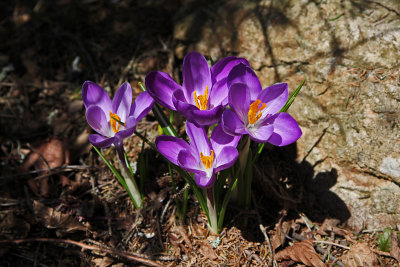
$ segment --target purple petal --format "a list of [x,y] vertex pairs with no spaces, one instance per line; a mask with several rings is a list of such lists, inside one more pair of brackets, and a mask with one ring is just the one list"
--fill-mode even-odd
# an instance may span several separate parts
[[[112,104],[110,98],[105,90],[97,84],[90,81],[87,81],[83,84],[82,89],[82,97],[86,110],[89,106],[94,105],[96,105],[100,107],[104,112],[106,114],[110,114],[109,113],[112,109]],[[108,119],[108,115],[107,116]]]
[[122,139],[126,138],[134,134],[134,132],[136,128],[137,123],[136,119],[132,116],[130,117],[128,117],[124,127],[122,126],[121,125],[120,129],[115,135],[117,138]]
[[110,137],[114,136],[111,126],[104,112],[101,108],[101,107],[94,105],[87,107],[86,114],[86,119],[91,128],[100,134],[105,136]]
[[210,155],[211,150],[210,147],[209,141],[206,133],[203,127],[197,126],[196,124],[192,123],[189,121],[187,121],[186,126],[186,131],[188,136],[190,140],[190,146],[196,150],[198,154],[202,153],[207,156]]
[[229,74],[227,80],[228,88],[230,88],[232,84],[238,83],[242,83],[247,85],[250,90],[250,100],[255,101],[258,95],[262,90],[262,88],[258,78],[253,70],[249,67],[242,63],[241,63],[237,65],[236,65]]
[[164,135],[163,135],[156,137],[155,144],[159,152],[166,158],[171,162],[176,165],[179,165],[178,160],[178,156],[180,151],[183,150],[190,150],[190,147],[188,143],[181,139],[176,137]]
[[191,104],[195,104],[194,101],[193,92],[196,91],[198,96],[203,95],[205,91],[207,86],[210,92],[212,86],[210,69],[208,64],[206,60],[203,55],[197,52],[189,52],[185,57],[183,61],[182,73],[183,75],[183,86],[185,90],[186,99],[187,98]]
[[214,171],[211,177],[207,176],[205,172],[201,172],[203,173],[195,173],[194,177],[196,184],[200,187],[204,188],[208,188],[212,186],[214,184],[215,180],[215,175]]
[[182,90],[176,90],[173,95],[172,97],[173,103],[175,107],[176,111],[177,111],[186,117],[190,116],[191,115],[191,111],[194,110],[198,109],[197,107],[187,102],[187,100]]
[[118,115],[122,121],[123,123],[126,120],[129,114],[131,108],[132,102],[132,89],[129,83],[125,82],[124,82],[117,91],[115,95],[114,96],[112,103],[112,111]]
[[190,112],[187,117],[188,119],[189,120],[199,125],[204,126],[209,126],[218,123],[220,120],[224,109],[225,108],[221,105],[209,110],[201,110],[195,109]]
[[229,90],[227,86],[227,80],[228,79],[224,78],[213,84],[212,90],[211,90],[209,98],[209,105],[210,107],[214,107],[219,105],[223,105],[225,107],[228,103],[228,94]]
[[230,135],[224,132],[222,128],[222,124],[218,124],[214,129],[211,135],[210,142],[215,154],[217,158],[221,151],[224,147],[236,147],[241,137],[242,136],[236,136]]
[[95,147],[100,148],[106,148],[112,145],[117,140],[114,136],[110,138],[95,134],[93,134],[89,136],[89,142],[93,144]]
[[148,73],[145,79],[145,84],[148,92],[155,100],[157,102],[163,106],[168,108],[172,110],[176,110],[172,102],[172,95],[174,91],[178,89],[182,89],[182,87],[173,80],[167,73],[157,71]]
[[247,85],[245,84],[239,83],[235,83],[237,84],[233,84],[230,88],[229,95],[229,104],[232,109],[244,123],[248,123],[248,113],[251,102],[250,95],[250,91]]
[[227,78],[228,75],[232,68],[236,66],[237,64],[242,63],[248,66],[250,66],[249,62],[245,59],[232,56],[228,57],[226,57],[220,60],[214,65],[212,66],[211,71],[211,75],[213,84],[223,79]]
[[200,170],[200,166],[199,157],[195,157],[190,151],[191,150],[181,150],[178,155],[178,163],[180,167],[181,167],[187,171],[194,173],[198,173],[202,172],[203,173],[204,172]]
[[277,114],[273,116],[266,121],[273,124],[274,128],[273,134],[268,141],[270,143],[277,146],[284,146],[292,143],[298,140],[302,134],[302,132],[298,124],[295,119],[288,114],[283,112]]
[[274,126],[270,124],[265,124],[267,125],[262,125],[258,127],[254,127],[252,130],[248,129],[248,133],[251,139],[259,143],[266,143],[273,133],[274,129]]
[[234,164],[238,157],[238,152],[236,148],[231,146],[227,146],[226,148],[225,146],[217,156],[215,160],[216,160],[215,167],[215,172],[226,169],[230,167]]
[[223,113],[221,123],[224,131],[229,134],[234,135],[240,135],[247,134],[247,132],[244,126],[244,124],[234,112],[228,109],[226,109]]
[[288,98],[288,84],[286,83],[279,83],[273,85],[266,88],[259,94],[258,99],[259,99],[264,103],[266,103],[267,107],[263,110],[263,114],[274,114],[280,111],[280,110],[285,104]]
[[130,111],[130,116],[133,116],[136,120],[138,122],[149,113],[153,106],[154,102],[154,100],[147,91],[146,91],[139,94],[132,105]]

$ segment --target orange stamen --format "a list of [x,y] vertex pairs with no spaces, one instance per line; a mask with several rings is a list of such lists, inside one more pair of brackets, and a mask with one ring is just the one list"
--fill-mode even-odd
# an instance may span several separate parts
[[124,125],[121,121],[120,117],[116,114],[111,111],[110,112],[110,122],[113,132],[116,133],[119,131],[120,127],[120,125]]
[[[267,107],[266,103],[262,103],[261,100],[258,99],[252,103],[249,108],[248,115],[248,119],[250,124],[253,124],[259,120],[262,115],[261,111]],[[260,105],[261,103],[261,107]]]
[[195,90],[194,93],[194,98],[196,106],[201,110],[205,110],[207,109],[208,101],[208,86],[206,86],[206,89],[204,95],[201,95],[197,96],[197,92]]
[[207,169],[210,169],[212,165],[214,158],[214,152],[215,151],[211,150],[211,155],[209,156],[204,156],[202,152],[200,152],[200,158],[204,167]]

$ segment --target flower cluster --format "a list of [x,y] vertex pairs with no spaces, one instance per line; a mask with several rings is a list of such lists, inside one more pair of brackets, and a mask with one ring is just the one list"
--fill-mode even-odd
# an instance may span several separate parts
[[[142,207],[143,197],[139,191],[133,174],[126,161],[122,140],[134,134],[137,124],[152,108],[155,102],[186,117],[186,131],[189,142],[176,136],[174,130],[166,131],[169,135],[158,136],[155,141],[155,146],[166,159],[182,170],[185,180],[190,184],[209,220],[210,229],[216,234],[220,228],[229,199],[237,184],[245,191],[246,203],[249,200],[251,177],[246,177],[247,181],[243,183],[245,171],[251,169],[252,162],[248,160],[250,139],[258,143],[270,143],[277,146],[284,146],[295,142],[302,133],[296,121],[289,114],[280,111],[287,109],[288,87],[287,83],[278,83],[263,89],[258,78],[246,59],[237,57],[225,57],[210,68],[204,56],[197,52],[191,52],[183,59],[183,84],[179,85],[166,73],[159,71],[150,72],[145,79],[147,90],[139,95],[132,104],[132,90],[129,83],[124,83],[117,91],[112,101],[105,90],[93,82],[84,82],[82,89],[82,96],[86,111],[86,118],[89,124],[97,133],[90,135],[89,140],[95,147],[104,148],[112,145],[117,149],[122,175],[107,163],[131,197],[137,208]],[[227,190],[223,189],[225,180],[219,179],[220,183],[216,183],[219,172],[233,166],[239,158],[240,166],[231,170],[232,178]],[[222,191],[226,192],[222,205],[214,201],[214,193],[220,195]],[[156,104],[155,113],[161,124],[165,124],[166,120]],[[242,136],[246,136],[242,150],[239,153],[237,148]]]
[[[185,56],[183,63],[183,84],[179,85],[168,74],[158,71],[148,73],[145,81],[148,92],[156,101],[165,107],[183,114],[188,119],[186,131],[191,141],[189,145],[184,141],[175,137],[161,136],[157,138],[156,145],[158,149],[168,160],[184,169],[194,173],[197,185],[201,187],[209,187],[213,185],[215,172],[232,166],[237,158],[236,146],[241,136],[248,135],[256,142],[263,143],[268,142],[274,145],[283,146],[293,143],[300,137],[302,133],[296,121],[287,113],[279,112],[288,99],[288,85],[284,83],[276,84],[263,89],[255,73],[244,58],[230,57],[223,58],[210,69],[205,58],[199,52],[192,52]],[[214,130],[208,142],[207,136],[207,127],[221,122]],[[216,139],[221,140],[224,149],[216,148]]]

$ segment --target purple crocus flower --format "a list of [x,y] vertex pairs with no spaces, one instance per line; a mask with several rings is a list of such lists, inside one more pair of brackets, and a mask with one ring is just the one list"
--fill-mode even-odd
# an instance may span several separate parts
[[101,148],[105,148],[112,145],[121,146],[123,139],[132,135],[136,128],[137,122],[141,120],[152,108],[154,101],[150,95],[146,92],[141,93],[132,105],[132,90],[130,84],[126,82],[122,84],[116,93],[112,101],[105,90],[95,83],[86,80],[82,87],[82,97],[86,110],[86,119],[89,124],[98,134],[93,134],[89,136],[89,141],[95,146]]
[[231,167],[235,162],[238,157],[238,152],[236,148],[237,144],[240,140],[240,136],[234,136],[226,134],[219,124],[213,131],[209,141],[205,129],[188,121],[186,125],[186,130],[190,143],[176,137],[164,135],[157,137],[155,143],[159,152],[171,162],[176,165],[190,172],[194,173],[194,178],[197,185],[204,188],[209,188],[215,183],[215,173],[221,170]]
[[268,142],[277,146],[284,146],[293,143],[300,137],[302,133],[295,119],[285,112],[278,113],[288,99],[288,83],[278,83],[268,87],[263,90],[257,76],[251,68],[243,64],[240,64],[233,68],[228,77],[227,82],[229,89],[229,104],[231,108],[224,111],[221,122],[225,131],[230,134],[235,135],[241,135],[248,134],[252,140],[262,143]]
[[178,84],[166,73],[158,71],[151,72],[146,76],[145,83],[148,91],[155,100],[162,105],[172,110],[180,112],[189,120],[201,126],[208,126],[216,123],[220,120],[222,113],[228,102],[227,76],[234,66],[240,63],[249,65],[248,61],[244,58],[230,57],[226,57],[217,62],[210,70],[209,66],[204,56],[197,52],[190,52],[185,57],[183,61],[183,68],[182,72],[183,78],[183,86]]

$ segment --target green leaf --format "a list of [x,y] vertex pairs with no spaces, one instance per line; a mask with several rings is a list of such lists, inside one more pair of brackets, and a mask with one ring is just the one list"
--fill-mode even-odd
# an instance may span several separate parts
[[329,21],[334,21],[338,19],[344,15],[343,13],[341,14],[340,14],[334,17],[329,19]]
[[378,241],[378,247],[381,251],[390,252],[391,244],[391,236],[392,230],[390,227],[386,227],[388,228],[385,228],[382,234],[380,234]]
[[236,178],[230,187],[224,198],[221,209],[218,216],[218,232],[221,230],[224,218],[226,212],[227,206],[231,197],[232,193],[235,189],[237,185],[238,179],[239,178]]
[[298,94],[305,83],[306,81],[306,79],[305,78],[302,82],[290,96],[286,103],[282,108],[280,111],[281,112],[286,112],[293,102],[297,95]]
[[117,170],[104,156],[100,151],[99,149],[94,146],[92,146],[98,154],[117,178],[120,183],[123,187],[128,193],[136,208],[137,207],[138,207],[135,200],[130,191],[124,179],[120,173]]

